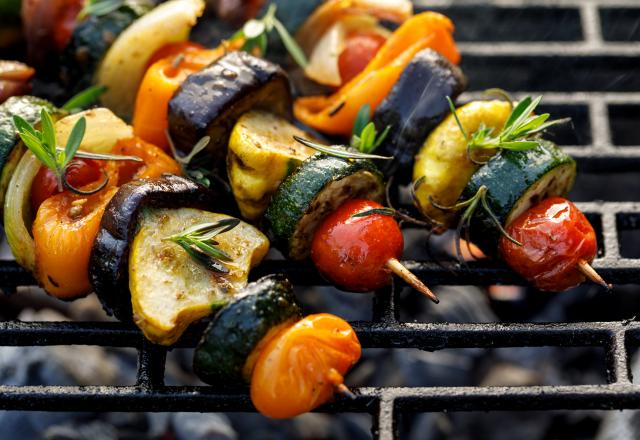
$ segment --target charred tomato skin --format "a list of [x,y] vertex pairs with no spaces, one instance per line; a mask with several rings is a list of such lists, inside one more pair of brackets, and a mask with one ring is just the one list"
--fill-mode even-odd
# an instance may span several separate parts
[[552,197],[541,202],[523,213],[507,226],[507,232],[523,245],[519,246],[504,237],[500,238],[500,252],[504,260],[518,273],[540,290],[549,291],[563,291],[576,286],[585,281],[585,277],[578,269],[579,260],[584,260],[590,263],[595,257],[597,252],[596,233],[585,216],[572,202],[560,197]]
[[386,265],[391,258],[400,258],[404,245],[403,235],[394,217],[381,214],[373,214],[362,217],[352,217],[356,214],[383,206],[373,201],[354,199],[343,204],[323,221],[317,229],[312,242],[311,257],[321,274],[346,291],[367,292],[384,287],[391,282],[392,274]]

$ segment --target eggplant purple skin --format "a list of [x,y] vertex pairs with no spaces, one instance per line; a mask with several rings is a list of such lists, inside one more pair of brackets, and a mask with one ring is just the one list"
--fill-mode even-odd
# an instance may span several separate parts
[[137,231],[139,214],[146,208],[175,208],[188,207],[228,212],[232,202],[227,194],[217,192],[185,178],[167,174],[159,178],[134,181],[123,185],[117,192],[106,207],[97,236],[94,242],[89,264],[89,271],[91,283],[105,310],[110,315],[114,315],[123,322],[131,322],[133,318],[129,287],[129,249]]
[[229,53],[198,73],[191,74],[176,92],[169,103],[169,129],[171,137],[178,150],[188,153],[203,136],[210,136],[211,140],[207,148],[212,160],[212,169],[221,171],[225,168],[227,148],[230,134],[239,117],[246,112],[253,109],[264,109],[288,119],[292,119],[292,101],[289,81],[286,72],[276,64],[250,55],[241,51]]
[[393,156],[394,160],[376,162],[387,178],[395,173],[400,183],[407,183],[411,177],[414,158],[432,130],[439,124],[450,111],[446,97],[450,97],[453,102],[466,89],[467,81],[461,70],[435,51],[428,48],[419,52],[407,66],[389,94],[376,109],[373,120],[378,131],[384,130],[386,126],[391,126],[387,139],[378,148],[375,153],[385,156]]

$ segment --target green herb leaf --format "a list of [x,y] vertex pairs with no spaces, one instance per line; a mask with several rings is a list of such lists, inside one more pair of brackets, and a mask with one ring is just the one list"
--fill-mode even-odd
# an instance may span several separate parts
[[305,69],[308,65],[308,61],[303,51],[281,22],[274,17],[273,25],[275,29],[279,35],[285,47],[291,56],[294,60],[301,68]]
[[454,118],[461,132],[467,141],[469,158],[473,160],[470,151],[476,149],[506,149],[516,151],[521,151],[535,148],[539,145],[538,138],[543,131],[552,126],[568,122],[570,118],[548,121],[550,115],[546,113],[535,116],[534,112],[542,99],[542,95],[533,99],[527,96],[518,103],[511,111],[502,129],[497,134],[493,128],[487,127],[482,123],[470,137],[466,132],[459,119],[454,104],[448,96],[447,99]]
[[70,134],[65,147],[64,154],[64,161],[62,164],[62,168],[65,168],[74,157],[79,148],[85,133],[86,127],[86,120],[83,115],[77,122],[74,126]]
[[231,41],[237,40],[244,37],[247,41],[242,45],[241,50],[251,52],[254,48],[258,48],[263,55],[266,53],[268,42],[267,34],[275,29],[285,47],[295,62],[303,69],[308,65],[308,61],[304,53],[293,37],[289,33],[286,28],[275,16],[277,8],[275,4],[271,4],[264,16],[260,19],[254,19],[250,20],[238,31],[231,36]]
[[118,9],[124,4],[124,0],[85,0],[85,5],[78,15],[78,18],[81,19],[91,15],[96,17],[108,14]]
[[56,148],[57,146],[56,141],[54,124],[49,112],[42,108],[41,113],[42,136],[41,137],[44,148],[54,157],[56,156]]
[[97,85],[96,86],[92,86],[82,91],[75,95],[66,102],[61,108],[70,112],[75,112],[83,109],[95,103],[102,94],[106,92],[107,86]]
[[352,136],[356,136],[359,137],[367,125],[370,121],[371,113],[371,108],[369,104],[365,104],[360,107],[355,120],[352,132]]
[[344,146],[339,145],[327,146],[316,143],[294,135],[294,139],[298,142],[308,147],[316,150],[327,155],[347,159],[368,159],[391,160],[394,158],[390,157],[382,156],[351,151]]
[[179,245],[194,259],[208,268],[217,272],[226,273],[229,271],[221,262],[232,262],[232,257],[222,250],[217,247],[219,243],[214,240],[214,237],[231,230],[239,224],[240,220],[233,218],[229,218],[216,222],[204,223],[195,225],[178,234],[165,238]]

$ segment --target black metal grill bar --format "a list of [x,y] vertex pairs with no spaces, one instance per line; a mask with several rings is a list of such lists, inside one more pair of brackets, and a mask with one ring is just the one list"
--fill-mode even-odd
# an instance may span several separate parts
[[[360,388],[356,400],[341,399],[321,408],[323,412],[344,411],[372,414],[374,438],[394,439],[398,415],[407,412],[494,410],[602,409],[640,408],[640,385],[633,385],[629,367],[629,351],[640,346],[640,322],[620,322],[528,324],[436,324],[399,322],[397,306],[399,289],[390,288],[374,293],[372,322],[352,322],[364,348],[411,348],[431,351],[460,348],[536,347],[601,347],[604,351],[608,384],[509,388],[504,387]],[[561,41],[512,42],[464,41],[459,44],[464,62],[481,71],[485,63],[490,66],[489,73],[498,73],[503,66],[526,69],[542,74],[547,67],[591,66],[600,77],[610,74],[620,81],[610,85],[587,77],[582,85],[571,78],[550,78],[550,88],[535,80],[527,87],[509,87],[522,83],[503,78],[508,88],[518,88],[515,97],[544,94],[544,104],[586,108],[590,142],[585,145],[568,145],[564,149],[575,157],[581,171],[596,172],[640,171],[640,145],[615,146],[610,110],[619,106],[640,107],[640,83],[634,75],[640,67],[640,45],[636,42],[610,42],[603,37],[603,9],[626,8],[640,9],[636,0],[491,0],[481,3],[497,8],[565,8],[580,29]],[[167,349],[148,343],[138,329],[129,324],[89,322],[0,322],[0,346],[95,345],[117,347],[132,347],[138,350],[138,377],[134,386],[37,386],[17,387],[0,385],[0,410],[81,411],[255,411],[245,390],[225,391],[210,387],[176,387],[163,385]],[[639,284],[640,259],[621,258],[619,227],[629,229],[634,216],[640,217],[640,202],[578,203],[581,210],[601,220],[604,255],[594,261],[594,267],[610,282],[616,284]],[[453,262],[406,261],[405,265],[431,285],[489,285],[498,283],[521,285],[526,283],[499,261],[472,262],[465,268]],[[283,272],[297,285],[327,285],[311,265],[272,260],[264,262],[251,276],[257,278],[268,273]],[[33,278],[14,262],[0,262],[0,285],[7,293],[34,282]],[[416,0],[417,10],[430,8],[471,7],[475,4],[446,0]],[[194,347],[206,323],[199,323],[190,328],[176,346],[184,348]],[[479,92],[464,93],[462,100],[478,99]],[[474,83],[476,77],[470,74],[473,90],[481,90]]]
[[[380,401],[394,403],[396,408],[404,412],[503,410],[596,409],[640,409],[640,385],[625,384],[603,385],[538,386],[524,387],[463,387],[355,388],[356,399],[341,398],[321,408],[321,412],[347,412],[374,413],[379,410],[388,413],[388,405],[378,406]],[[256,411],[245,392],[229,393],[207,386],[179,387],[167,386],[154,390],[146,390],[136,386],[11,386],[1,385],[0,390],[0,410],[60,411],[206,411],[245,412]],[[385,414],[379,419],[384,420]]]
[[[432,351],[448,348],[476,348],[560,346],[615,346],[616,358],[625,357],[625,334],[632,345],[640,345],[640,322],[533,323],[493,323],[471,324],[435,323],[380,323],[359,321],[352,323],[364,348],[374,347],[391,348],[395,347],[414,348]],[[154,349],[158,347],[146,343],[138,329],[116,322],[11,322],[0,322],[0,346],[99,345],[103,346]],[[205,324],[201,323],[194,326],[187,331],[175,347],[194,347]]]

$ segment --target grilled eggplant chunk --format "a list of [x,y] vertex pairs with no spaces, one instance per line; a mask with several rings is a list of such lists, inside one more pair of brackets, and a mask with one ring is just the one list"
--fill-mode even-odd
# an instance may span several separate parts
[[207,134],[211,139],[208,148],[213,160],[212,169],[224,170],[228,142],[231,132],[240,116],[250,110],[263,109],[287,118],[291,118],[291,95],[287,74],[276,64],[254,57],[244,52],[231,52],[200,72],[190,75],[175,94],[169,104],[169,128],[171,136],[177,148],[188,153],[199,140]]
[[[461,70],[436,52],[430,49],[425,49],[417,54],[403,72],[390,93],[374,112],[374,122],[379,132],[389,126],[390,130],[387,140],[377,149],[376,154],[395,157],[393,161],[381,161],[377,164],[387,177],[398,171],[408,171],[413,163],[414,157],[430,133],[444,118],[450,111],[446,98],[449,97],[453,100],[466,89],[467,81]],[[410,173],[401,172],[396,175],[404,183],[408,182]]]
[[266,227],[283,254],[294,260],[302,260],[309,256],[311,243],[317,227],[324,218],[349,199],[360,198],[381,202],[384,194],[384,184],[382,175],[372,162],[365,160],[348,160],[321,154],[316,154],[308,159],[282,183],[274,195],[264,217]]
[[129,285],[134,321],[150,341],[163,345],[172,345],[190,324],[210,314],[227,303],[237,292],[246,286],[250,269],[260,263],[270,248],[268,239],[254,227],[242,222],[230,230],[216,235],[216,248],[229,256],[230,260],[219,263],[224,272],[212,270],[194,259],[180,245],[166,239],[197,225],[216,223],[233,219],[229,216],[191,208],[165,209],[146,208],[141,214],[136,235],[131,247],[129,262]]
[[108,314],[112,314],[122,321],[131,323],[133,315],[129,288],[129,265],[130,247],[138,227],[138,219],[145,207],[159,208],[172,207],[214,208],[219,211],[224,210],[232,203],[224,193],[219,194],[187,179],[171,175],[167,175],[162,178],[131,182],[122,186],[111,200],[104,213],[99,231],[93,246],[89,267],[91,283]]
[[223,386],[233,383],[248,382],[255,358],[249,355],[260,350],[255,350],[270,332],[276,331],[279,327],[301,319],[301,309],[294,295],[290,282],[281,275],[269,275],[251,283],[238,294],[236,298],[220,311],[206,329],[194,355],[194,371],[206,383]]

